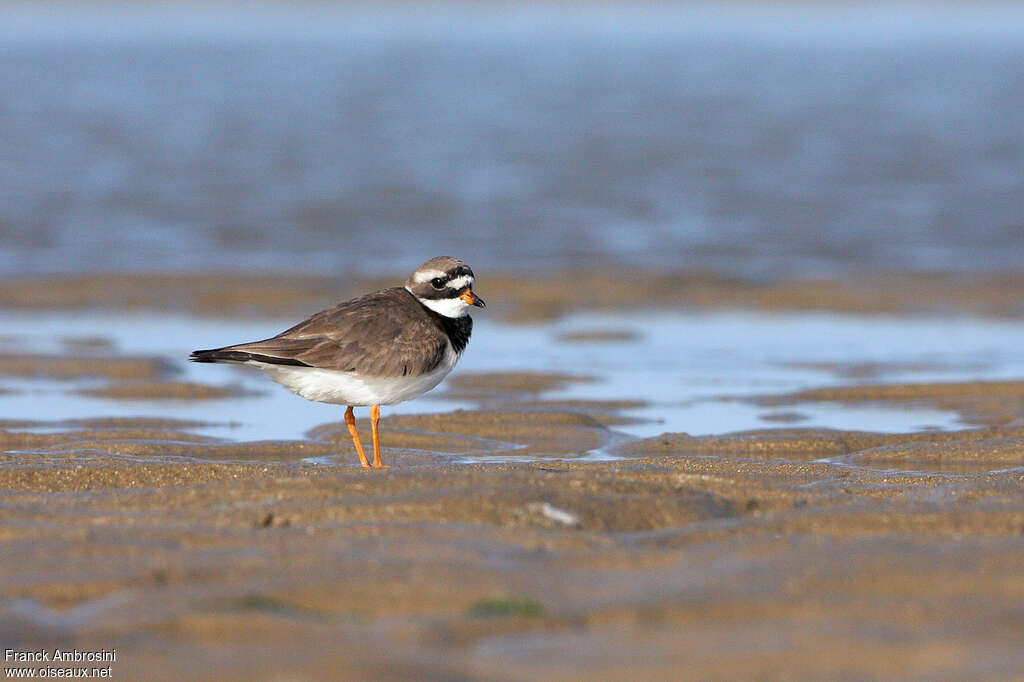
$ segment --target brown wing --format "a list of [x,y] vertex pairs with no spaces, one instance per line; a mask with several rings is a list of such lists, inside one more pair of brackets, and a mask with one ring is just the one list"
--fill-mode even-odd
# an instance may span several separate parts
[[428,372],[436,367],[443,358],[448,337],[410,293],[400,287],[380,291],[340,304],[334,308],[323,311],[270,339],[227,347],[220,350],[241,352],[296,361],[318,368],[353,372],[373,376],[414,376]]

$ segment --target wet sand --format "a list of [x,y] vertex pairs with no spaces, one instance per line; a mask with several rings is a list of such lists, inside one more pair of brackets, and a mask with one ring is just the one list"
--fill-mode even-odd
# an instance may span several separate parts
[[[593,311],[736,308],[781,311],[787,310],[901,314],[928,313],[961,313],[1010,318],[1024,317],[1024,305],[1019,292],[1024,289],[1024,274],[1017,272],[986,274],[933,274],[893,273],[834,280],[742,280],[694,270],[654,273],[624,267],[616,273],[615,286],[609,286],[607,267],[524,276],[481,272],[477,287],[488,302],[488,314],[522,322],[552,319],[572,312]],[[9,279],[0,283],[0,309],[164,310],[203,315],[304,315],[374,288],[401,285],[408,273],[379,278],[321,277],[266,273],[255,275],[226,273],[74,275]],[[598,336],[629,339],[630,330],[600,330]]]
[[[386,470],[359,469],[343,422],[321,424],[302,441],[239,443],[195,434],[196,424],[170,419],[47,420],[43,405],[38,420],[0,422],[0,638],[6,647],[118,648],[114,679],[575,679],[844,678],[1013,679],[1024,673],[1024,421],[1024,381],[835,386],[762,399],[777,408],[779,428],[702,437],[671,433],[637,441],[614,430],[629,402],[544,399],[551,387],[587,384],[585,376],[498,372],[453,376],[451,394],[474,407],[442,414],[385,416],[382,424]],[[200,400],[231,387],[185,383],[162,357],[122,357],[95,341],[54,356],[12,352],[0,359],[0,377],[96,377],[97,389],[116,399]],[[792,404],[814,402],[938,405],[961,414],[963,430],[896,434],[792,428]],[[269,287],[223,295],[200,277],[210,296],[200,307],[207,314],[241,314],[313,305],[330,287],[303,282],[269,303]],[[139,286],[126,295],[119,279],[73,301],[53,295],[47,306],[116,306],[128,294],[155,308],[167,293]],[[522,293],[499,309],[511,318],[526,319],[588,304],[576,286],[566,282],[564,298],[548,306]],[[923,299],[976,313],[1017,314],[995,285],[986,299]],[[750,296],[755,285],[735,285],[734,300],[752,308],[802,299]],[[691,291],[677,299],[651,293],[651,305],[703,300]],[[879,309],[913,309],[910,294]],[[717,294],[699,305],[730,305],[729,296]],[[826,292],[817,302],[843,306]],[[583,460],[598,451],[605,461]]]
[[[469,412],[383,420],[389,470],[367,471],[354,467],[343,424],[326,426],[306,443],[223,444],[148,423],[24,437],[4,433],[5,447],[32,451],[6,457],[2,470],[2,635],[8,646],[118,647],[122,679],[287,677],[291,679],[437,677],[548,678],[873,677],[1010,678],[1024,667],[1021,558],[1024,553],[1024,430],[975,430],[956,440],[855,433],[785,432],[698,439],[672,434],[619,446],[620,462],[587,463],[561,459],[612,439],[605,427],[580,412]],[[452,464],[460,453],[516,447],[544,461],[525,464]],[[980,452],[988,469],[961,475],[891,471],[916,466],[923,459],[977,464]]]
[[820,402],[894,404],[899,405],[926,405],[957,412],[966,424],[998,426],[1009,424],[1024,425],[1024,381],[974,381],[970,382],[938,382],[922,384],[907,383],[893,384],[870,384],[812,389],[791,394],[764,398],[761,402],[770,405],[782,405],[794,403]]

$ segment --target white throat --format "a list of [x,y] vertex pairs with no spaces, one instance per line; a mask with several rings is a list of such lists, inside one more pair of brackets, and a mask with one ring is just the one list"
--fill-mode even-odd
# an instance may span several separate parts
[[426,307],[435,312],[443,316],[451,318],[458,318],[466,316],[472,306],[458,297],[433,300],[417,297],[417,300]]

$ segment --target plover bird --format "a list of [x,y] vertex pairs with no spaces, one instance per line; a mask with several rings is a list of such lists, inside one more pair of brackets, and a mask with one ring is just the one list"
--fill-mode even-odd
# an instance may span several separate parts
[[474,275],[470,267],[455,257],[437,257],[426,262],[412,273],[403,287],[388,288],[356,298],[318,313],[270,339],[192,352],[190,360],[197,362],[230,362],[255,366],[284,387],[309,400],[347,406],[345,421],[362,466],[370,467],[355,427],[354,406],[370,406],[375,467],[384,466],[380,453],[379,429],[380,405],[390,405],[412,399],[436,387],[453,368],[469,342],[472,326],[469,307],[485,307],[484,301],[473,293]]

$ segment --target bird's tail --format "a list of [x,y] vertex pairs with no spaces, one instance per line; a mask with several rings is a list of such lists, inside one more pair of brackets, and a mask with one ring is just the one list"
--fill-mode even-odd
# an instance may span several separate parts
[[201,350],[195,350],[189,355],[189,360],[193,362],[206,363],[231,362],[237,363],[258,362],[271,364],[301,366],[310,366],[305,363],[295,359],[277,357],[268,355],[237,350],[230,346],[224,348]]
[[215,349],[196,350],[191,353],[189,357],[189,361],[204,363],[229,362],[245,362],[251,359],[251,354],[226,348]]

